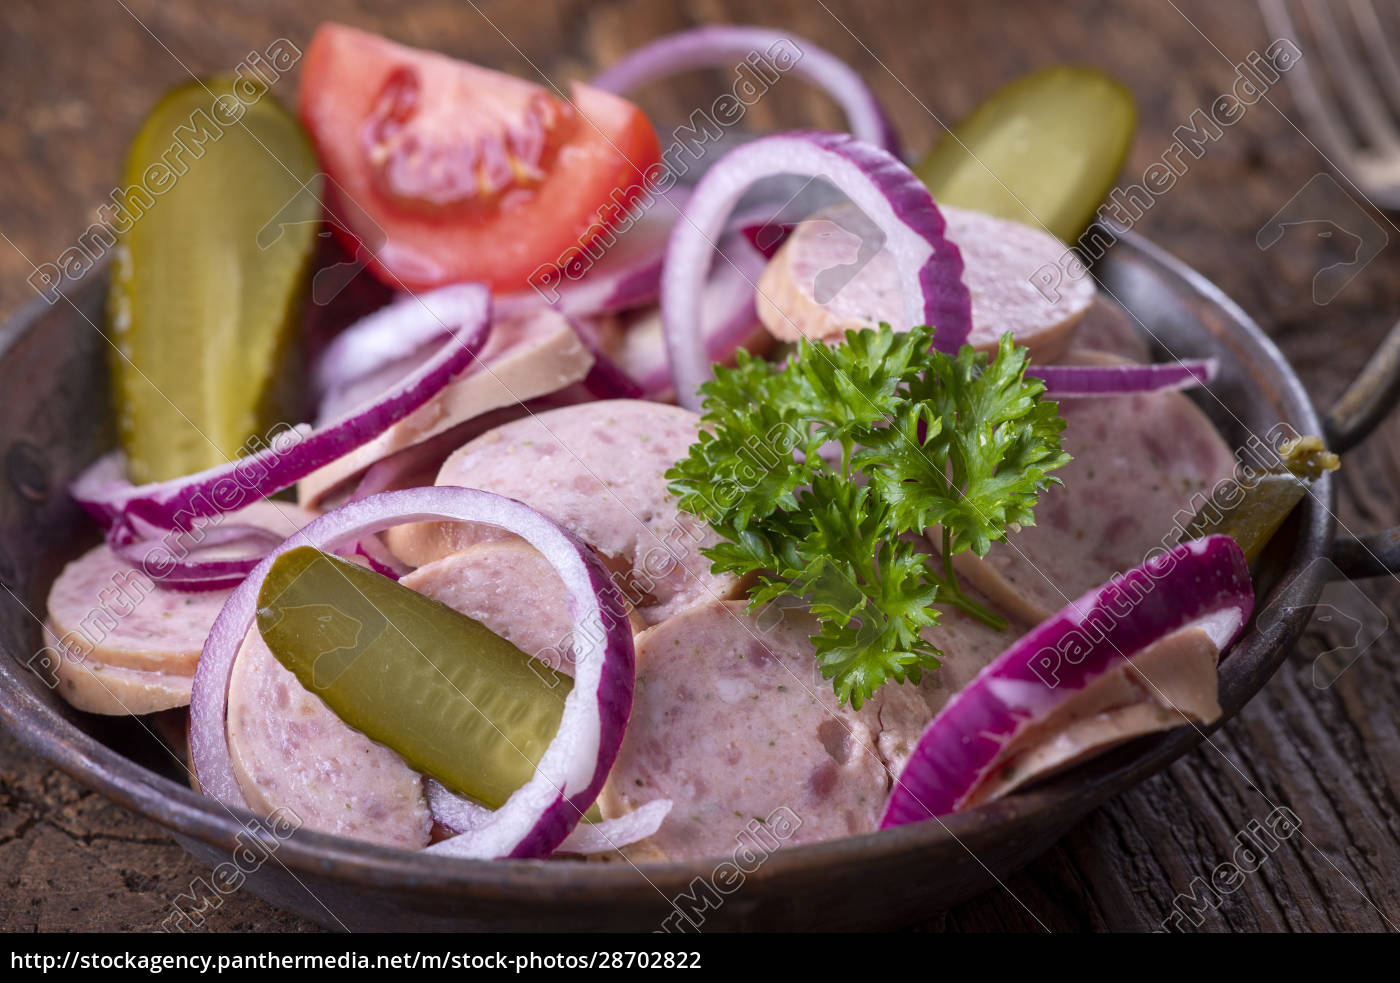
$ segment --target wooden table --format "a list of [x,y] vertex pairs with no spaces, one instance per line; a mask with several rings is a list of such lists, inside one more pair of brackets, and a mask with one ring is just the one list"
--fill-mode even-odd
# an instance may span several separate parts
[[[320,19],[339,19],[527,77],[582,78],[650,36],[704,22],[757,21],[804,35],[849,60],[881,94],[909,148],[917,152],[1000,81],[1036,66],[1065,60],[1099,65],[1130,85],[1140,103],[1140,131],[1124,177],[1135,179],[1172,144],[1172,131],[1233,86],[1236,63],[1271,40],[1252,5],[1205,0],[1112,2],[955,3],[764,0],[568,0],[551,4],[511,0],[287,4],[278,0],[208,3],[127,0],[127,6],[63,0],[9,0],[0,39],[0,233],[0,314],[10,314],[30,299],[30,264],[55,259],[95,217],[94,209],[113,189],[124,149],[147,109],[167,86],[231,67],[280,36],[303,45]],[[1170,912],[1175,896],[1230,856],[1238,830],[1270,810],[1261,793],[1297,812],[1307,836],[1291,838],[1199,925],[1201,930],[1375,930],[1400,925],[1400,644],[1385,630],[1331,687],[1313,685],[1317,655],[1344,642],[1336,620],[1315,626],[1268,687],[1209,743],[1138,789],[1095,813],[1056,847],[1000,889],[918,926],[928,930],[1035,930],[1027,909],[1049,929],[1152,930]],[[1291,235],[1264,252],[1255,243],[1259,228],[1309,182],[1310,208],[1344,226],[1360,214],[1299,130],[1292,100],[1282,86],[1247,111],[1138,222],[1138,229],[1215,280],[1277,339],[1321,405],[1336,396],[1400,311],[1397,250],[1388,247],[1325,307],[1313,300],[1312,274],[1335,259],[1336,242]],[[0,931],[151,930],[202,869],[160,831],[29,757],[4,735],[0,753]],[[1400,419],[1393,419],[1347,459],[1341,475],[1341,520],[1355,531],[1375,529],[1400,518]],[[793,84],[778,87],[751,111],[756,128],[841,125],[835,106]],[[215,930],[307,930],[314,927],[245,894],[232,895],[208,920]],[[1391,577],[1328,595],[1337,608],[1382,627],[1400,613],[1400,583]],[[656,119],[679,119],[714,96],[717,79],[698,75],[643,100]],[[1377,227],[1400,243],[1400,226],[1376,213]],[[278,84],[283,100],[293,98],[295,79]]]

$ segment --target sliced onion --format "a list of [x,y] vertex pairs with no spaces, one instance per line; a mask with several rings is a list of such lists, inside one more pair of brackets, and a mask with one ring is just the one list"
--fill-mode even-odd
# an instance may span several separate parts
[[[495,296],[494,303],[498,316],[508,317],[529,312],[543,306],[552,307],[571,318],[610,314],[654,303],[659,293],[663,257],[670,235],[690,196],[690,189],[677,185],[660,194],[645,197],[634,207],[632,225],[613,240],[595,239],[576,262],[568,262],[563,269],[554,269],[532,289]],[[599,252],[594,261],[586,253]]]
[[[594,823],[580,823],[559,845],[556,852],[579,854],[601,853],[635,843],[655,833],[671,810],[673,803],[668,799],[660,799],[647,803],[624,816]],[[451,792],[435,780],[428,779],[428,803],[434,819],[441,825],[459,834],[476,829],[491,816],[491,809]]]
[[397,581],[412,569],[398,560],[376,534],[359,538],[351,549],[343,546],[336,552],[362,560],[364,565],[373,571],[392,580]]
[[956,351],[971,332],[971,300],[962,278],[963,264],[958,248],[945,237],[945,222],[926,187],[905,165],[885,151],[841,133],[797,132],[766,137],[733,150],[718,161],[702,178],[671,238],[663,270],[661,307],[676,395],[683,407],[699,410],[698,387],[710,377],[710,366],[702,339],[703,293],[714,244],[724,230],[726,219],[744,192],[758,180],[781,173],[823,177],[848,196],[882,232],[900,275],[905,308],[919,322],[936,327],[935,344],[944,351]]
[[1025,375],[1039,377],[1045,383],[1047,396],[1058,398],[1090,397],[1187,389],[1210,384],[1218,373],[1218,361],[1214,358],[1147,365],[1028,365]]
[[418,296],[402,295],[386,306],[364,317],[344,330],[327,345],[313,372],[313,384],[318,395],[345,389],[381,371],[387,365],[414,355],[442,338],[445,325],[458,324],[480,304],[480,287],[474,284],[456,284]]
[[598,331],[588,318],[571,318],[570,322],[579,338],[593,357],[593,364],[581,384],[593,396],[599,399],[637,399],[643,396],[642,388],[606,353]]
[[72,496],[120,540],[155,530],[178,529],[195,519],[228,513],[293,485],[302,478],[364,444],[423,405],[472,365],[489,332],[490,298],[486,288],[462,284],[423,295],[424,305],[411,301],[424,321],[446,338],[437,351],[381,396],[316,429],[303,424],[274,436],[270,446],[228,464],[169,481],[133,486],[125,478],[125,463],[120,451],[101,458],[70,486]]
[[314,521],[271,552],[231,595],[211,629],[196,670],[190,713],[190,753],[203,792],[228,804],[247,806],[234,773],[227,737],[228,690],[234,662],[245,635],[254,627],[259,589],[277,555],[303,544],[329,550],[402,523],[440,520],[488,524],[520,537],[546,558],[563,583],[575,627],[574,686],[566,698],[558,732],[543,753],[534,775],[483,823],[429,849],[454,856],[481,858],[547,856],[564,840],[596,798],[617,755],[631,707],[635,675],[632,634],[626,615],[618,608],[607,572],[593,550],[543,515],[517,501],[475,489],[441,486],[389,492],[347,505]]
[[433,484],[440,466],[453,451],[484,433],[528,414],[539,413],[564,406],[593,401],[596,397],[579,382],[555,392],[483,413],[421,442],[402,449],[377,461],[366,470],[353,490],[340,504],[346,504],[384,492]]
[[[165,589],[195,592],[231,588],[237,585],[262,556],[286,537],[264,527],[243,523],[232,523],[209,530],[195,528],[175,531],[146,528],[143,533],[132,521],[120,520],[108,536],[108,543],[115,553],[132,566],[149,574]],[[152,560],[158,556],[170,558],[169,565]],[[208,551],[219,550],[219,557],[207,557]]]
[[362,500],[384,492],[432,484],[443,461],[458,447],[477,434],[479,426],[488,426],[491,421],[503,423],[515,418],[515,406],[489,412],[424,441],[393,453],[377,461],[365,470],[351,494],[341,504]]
[[1246,560],[1235,539],[1221,534],[1175,546],[1080,597],[1016,642],[951,699],[927,727],[896,782],[881,822],[881,829],[920,821],[955,811],[984,778],[999,766],[1002,752],[1018,736],[1096,680],[1125,664],[1131,657],[1181,628],[1196,625],[1205,630],[1222,653],[1243,627],[1253,608],[1253,594]]
[[[764,257],[746,236],[731,234],[720,240],[718,251],[720,258],[711,271],[703,292],[701,331],[704,341],[706,359],[710,362],[728,361],[737,349],[761,330],[757,318],[754,286],[764,270]],[[659,308],[629,325],[619,355],[619,365],[639,386],[643,395],[649,398],[660,398],[672,390],[672,379],[661,315]]]
[[[850,131],[856,138],[881,147],[897,157],[900,153],[898,138],[875,94],[857,72],[839,58],[802,37],[759,27],[716,25],[683,31],[662,37],[633,51],[592,80],[591,85],[623,96],[645,84],[680,73],[707,67],[736,72],[751,54],[767,55],[779,46],[786,48],[784,61],[793,60],[787,71],[824,89],[845,113]],[[770,85],[772,80],[759,78],[763,82]]]
[[777,253],[797,226],[786,222],[776,226],[777,235],[770,241],[760,241],[760,234],[771,227],[768,223],[750,222],[739,225],[740,230],[748,242],[767,259],[771,260]]
[[558,847],[556,851],[577,854],[595,854],[617,849],[638,842],[655,833],[673,807],[672,799],[658,799],[647,803],[620,817],[595,823],[580,823]]
[[[295,529],[314,519],[314,514],[290,503],[260,498],[242,511],[226,516],[196,520],[177,530],[157,529],[129,517],[123,518],[107,533],[108,546],[132,567],[152,578],[161,589],[194,593],[235,588],[265,554],[285,540],[288,529]],[[353,544],[340,550],[346,556],[365,554],[374,547]]]

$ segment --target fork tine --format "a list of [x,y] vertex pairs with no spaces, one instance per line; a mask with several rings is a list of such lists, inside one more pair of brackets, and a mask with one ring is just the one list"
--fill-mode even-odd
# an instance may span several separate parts
[[1391,94],[1393,101],[1400,98],[1400,60],[1389,43],[1386,34],[1371,0],[1351,0],[1352,13],[1360,33],[1371,56],[1371,61],[1382,77],[1383,88]]
[[1288,84],[1307,125],[1307,131],[1317,137],[1323,145],[1326,155],[1333,160],[1336,166],[1348,171],[1354,170],[1355,156],[1358,148],[1355,142],[1339,123],[1342,118],[1329,96],[1321,90],[1312,76],[1307,48],[1294,25],[1283,0],[1258,0],[1269,32],[1275,37],[1290,40],[1304,55],[1287,73]]
[[1315,26],[1325,53],[1328,69],[1341,81],[1372,148],[1390,151],[1400,149],[1400,136],[1374,84],[1357,64],[1365,60],[1349,48],[1325,0],[1307,0],[1306,5],[1309,19]]

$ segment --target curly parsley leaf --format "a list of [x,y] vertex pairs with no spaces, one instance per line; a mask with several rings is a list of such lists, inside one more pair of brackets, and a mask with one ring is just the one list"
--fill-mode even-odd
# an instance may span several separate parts
[[1054,403],[1040,401],[1045,387],[1039,379],[1025,377],[1027,350],[1014,345],[1009,334],[1001,339],[995,361],[965,345],[956,357],[934,359],[929,371],[906,389],[907,401],[895,414],[891,426],[870,435],[852,463],[867,474],[895,510],[895,524],[906,530],[943,526],[953,555],[971,549],[979,556],[986,555],[993,541],[1004,539],[1009,523],[1034,524],[1033,509],[1041,492],[1057,480],[1048,473],[1067,464],[1070,456],[1060,449],[1059,436],[1065,425]]
[[[1004,336],[995,361],[965,345],[955,357],[933,349],[931,327],[896,333],[884,324],[879,330],[851,331],[840,345],[803,341],[787,364],[781,367],[741,352],[733,368],[716,367],[715,379],[704,385],[704,429],[687,456],[666,474],[682,508],[707,520],[724,540],[706,551],[716,571],[757,576],[750,603],[756,608],[783,596],[801,598],[821,624],[813,640],[819,665],[840,699],[858,707],[888,680],[919,682],[922,670],[938,667],[941,652],[926,635],[939,622],[938,604],[950,604],[992,623],[1002,620],[962,594],[948,559],[970,548],[981,556],[1015,524],[1031,525],[1038,496],[1056,479],[1049,474],[1069,461],[1058,440],[1064,425],[1054,403],[1042,401],[1043,383],[1024,376],[1028,353]],[[943,527],[946,557],[942,572],[910,537],[933,525]]]

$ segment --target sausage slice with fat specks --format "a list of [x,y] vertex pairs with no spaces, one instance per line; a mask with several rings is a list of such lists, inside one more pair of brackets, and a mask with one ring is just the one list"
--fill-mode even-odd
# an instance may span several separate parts
[[54,632],[68,650],[94,662],[137,671],[152,671],[192,676],[209,629],[232,591],[186,592],[160,589],[151,577],[124,561],[105,545],[99,545],[66,566],[52,585],[48,600],[48,616]]
[[1152,359],[1148,335],[1117,303],[1103,296],[1098,296],[1073,330],[1072,343],[1075,349],[1103,352],[1136,363],[1147,363]]
[[[429,563],[402,577],[399,583],[480,622],[530,656],[572,677],[575,622],[568,610],[566,592],[558,574],[539,552],[519,539],[486,541]],[[632,625],[638,631],[645,627],[638,619]]]
[[[984,593],[1000,611],[1034,625],[1115,574],[1142,564],[1152,549],[1175,543],[1179,524],[1187,521],[1218,483],[1232,475],[1235,463],[1231,450],[1203,412],[1182,392],[1160,392],[1063,400],[1058,404],[1066,423],[1061,443],[1075,459],[1055,473],[1064,483],[1044,492],[1035,511],[1036,524],[1011,533],[982,559],[967,551],[954,559],[957,572]],[[1073,364],[1114,364],[1122,361],[1101,353],[1077,352],[1065,360]],[[941,541],[939,529],[929,533],[936,547]]]
[[[299,502],[313,508],[379,460],[418,444],[481,415],[560,390],[585,378],[595,359],[564,316],[553,310],[545,308],[495,323],[475,365],[426,404],[372,440],[306,477],[298,486]],[[416,356],[373,376],[327,407],[332,417],[376,396],[421,361]]]
[[85,712],[107,715],[142,715],[185,706],[190,704],[193,674],[128,668],[106,664],[93,657],[81,655],[62,644],[50,625],[45,624],[42,636],[51,656],[39,667],[55,685],[56,692],[69,704]]
[[612,817],[665,797],[676,803],[658,831],[628,854],[682,860],[731,855],[746,837],[794,845],[875,830],[891,781],[878,745],[883,697],[891,689],[923,705],[913,688],[888,685],[859,711],[838,705],[830,681],[821,679],[808,638],[818,629],[811,617],[790,612],[780,619],[747,613],[745,601],[729,601],[696,606],[637,636],[637,678],[633,709],[623,744],[599,802],[605,816]]
[[[686,454],[698,431],[699,417],[682,408],[638,400],[610,400],[565,407],[507,423],[466,444],[446,460],[436,483],[484,489],[517,499],[547,515],[598,551],[613,571],[615,584],[650,625],[694,604],[734,597],[742,587],[737,577],[710,573],[710,562],[699,550],[718,542],[718,536],[696,516],[681,512],[667,487],[665,472]],[[499,532],[483,525],[435,522],[406,525],[390,530],[386,538],[395,555],[411,565],[422,565],[479,542],[502,538]]]
[[229,686],[227,732],[230,753],[240,789],[252,810],[266,816],[282,809],[307,828],[385,845],[417,850],[428,844],[432,826],[422,779],[395,751],[374,742],[342,721],[274,657],[254,625],[237,654]]
[[[875,327],[883,320],[898,329],[910,326],[893,258],[886,248],[863,257],[873,229],[862,231],[863,219],[847,204],[799,223],[765,270],[758,287],[758,315],[770,332],[780,340],[815,339],[839,341],[847,330]],[[993,351],[1001,335],[1010,330],[1018,343],[1030,348],[1033,361],[1053,363],[1068,345],[1072,329],[1092,304],[1097,289],[1091,276],[1065,277],[1052,290],[1038,285],[1037,272],[1055,268],[1068,254],[1067,248],[1051,235],[1023,224],[949,206],[939,206],[947,222],[947,237],[959,247],[965,265],[963,278],[971,294],[973,328],[969,343],[982,350]]]

